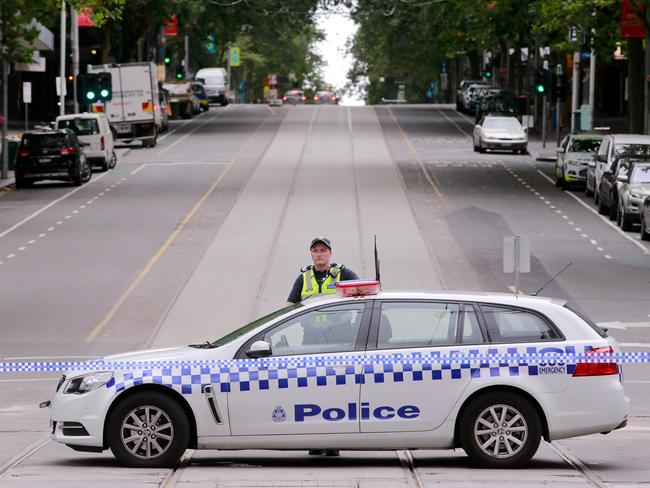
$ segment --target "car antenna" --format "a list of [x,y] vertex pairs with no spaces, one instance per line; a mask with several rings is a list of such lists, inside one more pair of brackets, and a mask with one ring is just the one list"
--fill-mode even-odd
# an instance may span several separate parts
[[377,244],[377,238],[375,234],[374,239],[374,253],[375,275],[375,280],[380,282],[380,261],[378,253]]
[[547,282],[538,290],[534,293],[533,292],[532,296],[536,296],[548,285],[557,277],[572,265],[572,262],[569,262],[564,268],[557,273]]

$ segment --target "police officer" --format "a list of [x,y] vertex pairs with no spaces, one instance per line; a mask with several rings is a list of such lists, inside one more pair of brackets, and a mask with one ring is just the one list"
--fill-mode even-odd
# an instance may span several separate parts
[[310,250],[313,264],[305,267],[301,269],[301,273],[295,281],[287,300],[289,304],[293,304],[312,296],[322,294],[332,294],[336,293],[336,283],[340,281],[359,279],[356,273],[341,264],[330,263],[332,252],[331,241],[325,237],[316,237],[311,241]]

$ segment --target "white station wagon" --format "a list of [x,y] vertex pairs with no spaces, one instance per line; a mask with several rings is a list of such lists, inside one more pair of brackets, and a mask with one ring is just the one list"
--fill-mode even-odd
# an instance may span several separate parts
[[[488,293],[380,293],[378,282],[340,282],[338,296],[312,298],[263,317],[211,343],[109,356],[84,371],[71,372],[62,377],[51,405],[51,438],[80,451],[101,452],[109,447],[120,462],[133,467],[172,467],[187,449],[375,450],[463,448],[474,463],[484,467],[514,467],[524,465],[536,452],[540,442],[611,431],[626,425],[630,402],[624,394],[621,368],[614,363],[527,361],[525,355],[559,353],[563,355],[620,352],[620,346],[600,328],[556,299]],[[468,355],[519,354],[515,361],[468,359]],[[444,361],[452,355],[464,358]]]

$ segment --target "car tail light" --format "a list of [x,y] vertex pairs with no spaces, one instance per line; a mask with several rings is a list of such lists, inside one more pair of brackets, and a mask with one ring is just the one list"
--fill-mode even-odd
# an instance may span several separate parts
[[62,147],[64,148],[60,148],[60,154],[63,155],[74,155],[75,153],[76,152],[74,147]]
[[287,101],[288,99],[287,95],[286,97],[285,95],[283,98],[283,101]]
[[307,97],[306,96],[302,96],[301,99],[304,101],[306,101]]
[[316,101],[320,100],[320,96],[316,95],[313,97],[314,101]]
[[331,101],[336,101],[336,96],[331,96]]
[[[592,363],[588,362],[581,362],[577,364],[573,374],[574,377],[595,376],[610,375],[614,375],[619,373],[618,363],[612,363],[596,362]],[[610,346],[586,350],[585,355],[594,354],[610,354],[615,352],[611,346]]]
[[101,150],[104,150],[105,148],[105,141],[104,136],[101,136],[100,142]]
[[20,149],[18,152],[18,156],[21,157],[27,157],[30,155],[29,150],[25,149]]

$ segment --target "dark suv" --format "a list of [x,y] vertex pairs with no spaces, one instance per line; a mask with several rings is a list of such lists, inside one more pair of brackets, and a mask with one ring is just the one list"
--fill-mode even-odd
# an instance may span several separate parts
[[23,135],[17,156],[15,174],[15,185],[17,189],[31,186],[34,181],[43,180],[59,180],[72,181],[74,185],[78,186],[90,180],[91,176],[91,169],[82,150],[82,145],[75,134],[70,129],[58,130],[29,131]]

